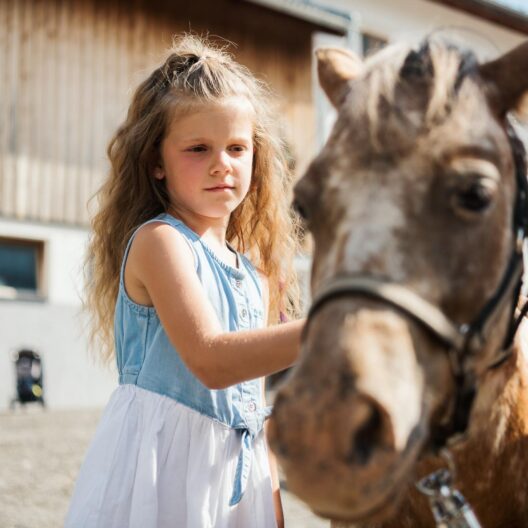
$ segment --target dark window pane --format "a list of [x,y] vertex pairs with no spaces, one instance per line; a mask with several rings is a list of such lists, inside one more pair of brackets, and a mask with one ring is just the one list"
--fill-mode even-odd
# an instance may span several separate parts
[[17,289],[32,290],[36,291],[37,287],[37,247],[28,245],[20,245],[0,242],[0,285],[12,287]]

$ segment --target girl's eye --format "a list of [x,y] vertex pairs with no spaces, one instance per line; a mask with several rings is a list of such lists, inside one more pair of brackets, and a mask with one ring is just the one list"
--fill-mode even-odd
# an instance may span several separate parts
[[186,150],[190,152],[202,152],[206,151],[206,147],[203,145],[195,145],[197,146],[192,146],[187,149]]
[[234,152],[243,152],[247,149],[242,145],[234,145],[230,147],[230,150]]

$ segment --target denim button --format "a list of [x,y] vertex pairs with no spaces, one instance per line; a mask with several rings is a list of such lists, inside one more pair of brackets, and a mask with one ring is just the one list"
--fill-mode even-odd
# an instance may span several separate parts
[[236,280],[235,285],[238,288],[240,288],[242,284],[240,280]]
[[253,412],[255,412],[256,408],[256,403],[253,401],[252,401],[248,403],[248,411]]
[[248,312],[247,309],[243,308],[241,312],[241,316],[245,318],[248,316]]

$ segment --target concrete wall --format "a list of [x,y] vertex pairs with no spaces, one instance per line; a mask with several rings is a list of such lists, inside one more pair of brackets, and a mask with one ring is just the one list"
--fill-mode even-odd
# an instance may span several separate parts
[[80,293],[82,289],[82,262],[87,236],[87,230],[0,219],[0,236],[39,239],[45,242],[44,259],[45,273],[47,277],[47,298],[42,301],[21,301],[0,299],[0,410],[4,410],[15,393],[15,376],[12,355],[21,348],[32,348],[42,356],[44,371],[44,396],[50,408],[96,407],[104,405],[116,383],[116,374],[112,369],[108,370],[98,367],[89,354],[86,334],[83,330],[83,318],[81,314]]

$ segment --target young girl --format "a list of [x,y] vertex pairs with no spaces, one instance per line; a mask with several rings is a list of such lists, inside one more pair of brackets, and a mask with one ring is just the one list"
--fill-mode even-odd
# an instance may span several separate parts
[[289,177],[283,146],[273,127],[277,125],[268,107],[269,93],[244,67],[197,37],[184,37],[175,44],[167,60],[136,89],[126,120],[109,144],[110,177],[99,193],[100,210],[94,221],[88,261],[92,275],[88,300],[94,314],[94,328],[107,344],[103,356],[108,360],[115,345],[120,387],[112,395],[80,472],[66,521],[66,527],[120,528],[183,527],[268,528],[283,524],[276,471],[269,459],[262,427],[269,412],[264,403],[262,377],[290,366],[297,359],[302,321],[263,328],[279,320],[279,312],[295,308],[292,262],[295,240],[286,196]]

